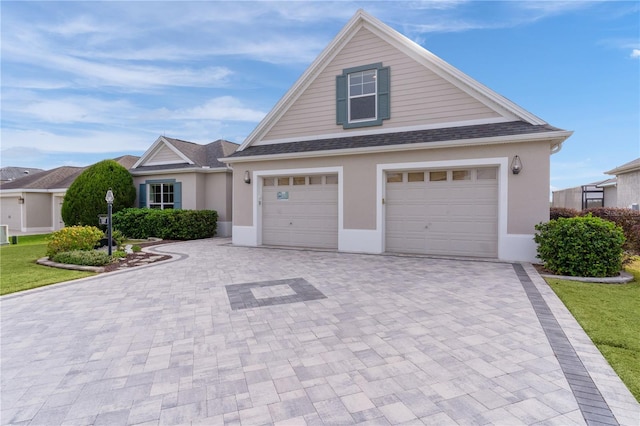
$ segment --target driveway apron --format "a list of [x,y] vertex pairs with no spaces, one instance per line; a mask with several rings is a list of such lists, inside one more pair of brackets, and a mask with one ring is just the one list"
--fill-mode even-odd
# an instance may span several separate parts
[[640,407],[557,297],[530,265],[402,256],[365,255],[330,252],[232,246],[226,238],[172,244],[153,248],[154,252],[175,254],[174,260],[126,271],[106,274],[1,298],[1,424],[49,425],[268,424],[640,424]]

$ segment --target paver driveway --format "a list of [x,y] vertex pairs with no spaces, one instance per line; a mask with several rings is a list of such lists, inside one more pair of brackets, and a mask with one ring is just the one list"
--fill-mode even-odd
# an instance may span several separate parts
[[165,245],[154,250],[180,254],[174,261],[101,276],[1,298],[2,391],[1,424],[242,424],[510,424],[584,424],[586,418],[633,425],[640,423],[640,408],[558,300],[530,266],[524,265],[529,287],[552,312],[551,319],[560,324],[588,372],[605,402],[584,405],[591,400],[588,387],[570,386],[567,377],[582,378],[574,362],[564,374],[518,276],[512,264],[408,257],[359,255],[312,251],[233,247],[223,238]]

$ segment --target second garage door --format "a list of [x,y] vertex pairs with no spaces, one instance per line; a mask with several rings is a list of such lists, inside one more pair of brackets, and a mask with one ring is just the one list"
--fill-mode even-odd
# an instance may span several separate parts
[[338,175],[312,175],[310,176],[284,176],[263,178],[262,203],[262,243],[266,245],[276,245],[287,246],[337,249],[338,245]]
[[472,168],[457,170],[428,170],[393,172],[387,172],[385,200],[386,229],[385,234],[386,252],[413,253],[454,256],[497,257],[498,197],[497,168]]

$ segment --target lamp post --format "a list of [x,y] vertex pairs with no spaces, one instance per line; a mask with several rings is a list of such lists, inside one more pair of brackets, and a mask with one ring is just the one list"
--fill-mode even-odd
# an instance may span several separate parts
[[108,205],[108,255],[111,256],[112,254],[112,207],[114,199],[113,191],[109,189],[106,194],[105,199]]

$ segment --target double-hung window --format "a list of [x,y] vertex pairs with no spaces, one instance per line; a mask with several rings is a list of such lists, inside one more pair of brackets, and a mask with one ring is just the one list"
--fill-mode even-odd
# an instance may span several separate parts
[[174,183],[155,183],[153,184],[149,184],[149,208],[156,209],[174,209]]
[[390,118],[390,71],[389,67],[383,67],[381,63],[367,65],[345,69],[341,75],[336,76],[336,112],[337,124],[347,128],[352,128],[381,125],[383,120]]
[[182,209],[182,199],[181,182],[178,182],[174,179],[158,179],[156,180],[147,180],[139,185],[139,207],[143,208],[146,207],[156,209]]

